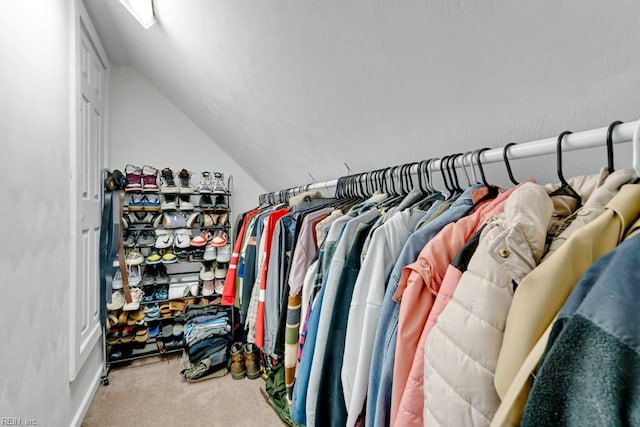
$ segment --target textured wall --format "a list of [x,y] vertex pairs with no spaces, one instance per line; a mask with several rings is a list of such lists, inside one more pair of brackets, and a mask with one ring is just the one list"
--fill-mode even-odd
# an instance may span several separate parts
[[234,181],[232,204],[234,215],[249,209],[257,204],[257,194],[266,191],[252,178],[213,141],[142,76],[129,66],[114,66],[112,69],[110,95],[110,167],[123,169],[128,163],[140,166],[148,164],[159,168],[170,167],[176,171],[184,167],[195,172],[192,181],[195,186],[199,181],[199,172],[203,170],[222,171],[226,176],[233,175]]
[[[236,0],[155,0],[158,24],[145,32],[117,2],[87,0],[114,61],[132,64],[246,170],[269,190],[309,182],[309,173],[319,181],[345,174],[344,161],[356,172],[481,147],[494,147],[556,135],[565,129],[582,130],[605,126],[615,119],[634,120],[640,116],[640,38],[640,1],[604,2],[569,0],[417,1],[355,0],[265,0],[260,2]],[[602,150],[592,154],[567,156],[567,173],[587,172],[602,164]],[[551,179],[555,172],[554,164],[544,159],[518,163],[520,175]]]
[[26,417],[37,420],[40,426],[69,426],[78,411],[89,399],[96,384],[101,362],[100,347],[96,347],[76,380],[69,384],[69,308],[70,200],[71,76],[70,60],[73,23],[73,2],[63,0],[47,1],[26,0],[0,2],[0,51],[3,57],[0,73],[0,140],[3,162],[0,174],[3,189],[0,213],[3,223],[2,239],[5,245],[0,261],[0,319],[4,327],[0,355],[0,417]]

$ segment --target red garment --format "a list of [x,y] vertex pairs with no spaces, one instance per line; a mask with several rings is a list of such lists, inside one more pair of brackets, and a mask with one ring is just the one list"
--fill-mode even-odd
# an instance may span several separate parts
[[260,210],[253,210],[246,214],[236,241],[230,261],[223,291],[221,304],[227,306],[232,306],[235,302],[236,284],[237,276],[236,272],[237,270],[242,243],[244,239],[244,234],[246,230],[246,227],[253,216],[257,214]]
[[260,255],[262,258],[262,267],[260,272],[259,285],[257,317],[256,322],[255,343],[261,350],[264,346],[264,306],[269,259],[270,258],[271,246],[276,225],[280,218],[289,213],[289,209],[285,208],[274,211],[269,214],[264,232],[265,240],[263,251]]

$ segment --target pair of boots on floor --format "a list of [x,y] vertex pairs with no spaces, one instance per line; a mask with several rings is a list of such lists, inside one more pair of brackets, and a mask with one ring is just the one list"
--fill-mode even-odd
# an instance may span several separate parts
[[245,377],[245,375],[250,379],[257,379],[260,375],[260,367],[258,349],[256,345],[252,343],[248,343],[244,344],[240,342],[236,342],[232,344],[230,353],[231,355],[231,366],[230,370],[233,379],[241,379]]

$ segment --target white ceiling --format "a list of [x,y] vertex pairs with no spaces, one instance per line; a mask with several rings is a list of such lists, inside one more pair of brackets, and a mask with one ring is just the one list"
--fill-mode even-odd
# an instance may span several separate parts
[[112,62],[129,64],[143,74],[265,188],[275,190],[316,180],[330,179],[346,174],[345,162],[356,172],[484,146],[500,146],[511,140],[522,142],[553,135],[565,129],[577,130],[605,126],[614,119],[631,120],[640,116],[640,2],[552,1],[441,1],[235,0],[154,0],[159,23],[145,32],[116,0],[84,0]]

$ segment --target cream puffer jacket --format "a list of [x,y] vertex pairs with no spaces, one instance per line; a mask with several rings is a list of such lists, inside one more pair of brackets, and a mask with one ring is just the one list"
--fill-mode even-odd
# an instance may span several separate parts
[[553,205],[545,189],[538,184],[526,183],[509,197],[505,203],[504,213],[489,220],[480,237],[479,244],[458,284],[452,299],[444,309],[427,338],[425,346],[424,389],[425,398],[424,411],[424,426],[488,426],[500,403],[493,381],[495,368],[501,346],[506,319],[512,300],[515,284],[537,265],[543,253],[547,228],[553,212]]

